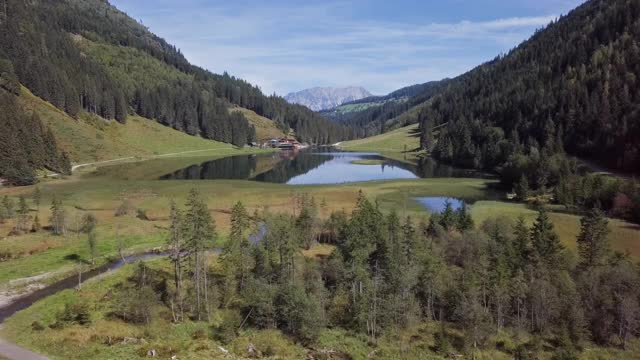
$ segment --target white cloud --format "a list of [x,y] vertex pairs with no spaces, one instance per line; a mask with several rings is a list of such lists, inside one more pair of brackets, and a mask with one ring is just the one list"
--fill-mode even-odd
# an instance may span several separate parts
[[386,93],[406,85],[455,76],[507,50],[528,37],[535,28],[539,28],[554,20],[557,16],[516,17],[483,21],[462,21],[450,23],[412,24],[392,22],[355,20],[349,17],[342,2],[328,2],[322,5],[276,6],[269,4],[240,11],[223,6],[213,7],[209,6],[203,11],[199,0],[188,0],[181,11],[170,13],[163,10],[162,1],[149,15],[148,24],[152,30],[178,46],[192,62],[215,72],[225,71],[257,84],[267,93],[276,92],[283,95],[288,92],[314,86],[362,85],[375,93]]

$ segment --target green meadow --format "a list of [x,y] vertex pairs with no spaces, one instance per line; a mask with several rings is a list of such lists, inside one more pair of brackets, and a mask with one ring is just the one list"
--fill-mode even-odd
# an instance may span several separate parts
[[[354,207],[359,191],[377,202],[383,211],[395,210],[402,214],[408,214],[418,219],[428,217],[428,212],[413,198],[430,196],[462,198],[471,203],[472,214],[477,225],[491,216],[507,216],[515,220],[521,215],[531,222],[537,213],[523,204],[501,201],[503,194],[492,189],[495,180],[479,179],[438,178],[410,180],[380,181],[333,185],[319,185],[297,186],[241,180],[212,180],[202,181],[180,180],[155,180],[158,176],[225,155],[205,155],[197,156],[177,156],[98,167],[89,167],[66,179],[44,181],[39,187],[44,196],[39,210],[31,203],[31,216],[38,216],[43,225],[47,225],[50,214],[49,206],[54,196],[62,200],[67,212],[68,232],[66,236],[54,236],[46,231],[9,236],[14,224],[11,220],[0,226],[0,253],[11,254],[11,259],[0,263],[0,285],[12,280],[44,274],[60,275],[74,270],[79,259],[88,260],[89,252],[84,235],[77,232],[81,217],[89,211],[98,218],[98,235],[99,263],[103,263],[117,255],[119,246],[128,253],[139,252],[166,245],[169,208],[171,200],[183,204],[190,189],[197,188],[203,195],[216,222],[221,244],[226,237],[229,226],[230,210],[234,203],[241,201],[250,211],[268,209],[275,212],[293,212],[293,199],[296,194],[309,194],[321,205],[320,216],[325,218],[334,210],[350,211]],[[610,240],[615,250],[640,258],[640,226],[617,220],[610,220]],[[580,225],[578,216],[554,212],[550,215],[563,243],[573,250]],[[0,196],[8,195],[17,202],[19,195],[30,197],[35,187],[0,189]],[[130,210],[127,216],[115,216],[116,210],[126,201]],[[137,218],[138,211],[144,212],[145,219]]]

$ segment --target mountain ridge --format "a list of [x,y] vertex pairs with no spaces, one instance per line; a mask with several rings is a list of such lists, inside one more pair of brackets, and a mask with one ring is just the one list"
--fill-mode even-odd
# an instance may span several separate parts
[[365,98],[373,96],[371,93],[361,86],[349,86],[347,87],[315,87],[306,89],[296,92],[291,92],[284,97],[288,102],[305,106],[314,111],[320,111],[334,108],[348,102],[356,101]]

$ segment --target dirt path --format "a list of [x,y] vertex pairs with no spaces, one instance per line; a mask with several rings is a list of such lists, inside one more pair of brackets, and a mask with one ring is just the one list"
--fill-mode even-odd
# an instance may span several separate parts
[[44,356],[20,347],[14,344],[8,342],[0,338],[0,356],[9,360],[48,360],[50,359]]
[[112,162],[123,161],[128,160],[135,159],[135,157],[126,157],[124,158],[115,159],[109,160],[96,162],[88,163],[83,164],[73,165],[71,170],[72,172],[79,168],[93,165],[104,164]]

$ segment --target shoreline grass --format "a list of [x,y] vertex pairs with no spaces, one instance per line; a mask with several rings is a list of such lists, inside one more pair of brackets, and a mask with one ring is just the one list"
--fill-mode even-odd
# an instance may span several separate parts
[[367,166],[376,165],[382,165],[386,163],[386,161],[382,159],[363,159],[359,160],[355,160],[351,161],[351,164],[358,165],[363,165]]

